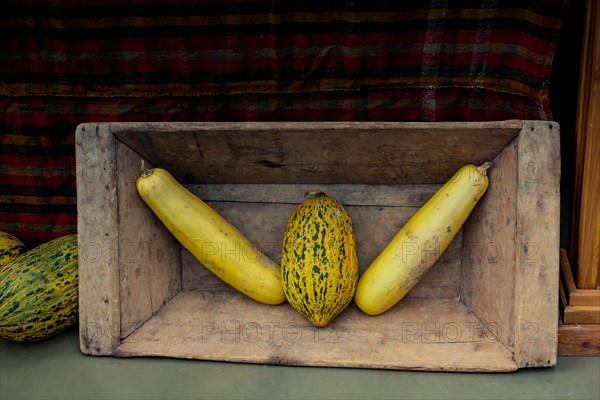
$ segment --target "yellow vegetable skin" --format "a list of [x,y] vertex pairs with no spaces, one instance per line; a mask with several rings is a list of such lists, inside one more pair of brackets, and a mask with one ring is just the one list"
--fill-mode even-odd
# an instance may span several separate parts
[[487,189],[489,183],[486,172],[490,164],[486,162],[483,166],[465,165],[427,201],[400,230],[382,252],[366,270],[359,280],[355,295],[355,302],[362,311],[369,315],[378,315],[385,312],[399,302],[415,285],[434,264],[447,247]]
[[0,231],[0,271],[13,260],[26,251],[25,245],[16,237],[6,232]]
[[207,268],[225,282],[256,301],[273,305],[283,303],[285,299],[281,280],[279,265],[271,260],[254,246],[234,227],[212,208],[177,182],[169,172],[160,168],[145,170],[135,183],[140,196],[181,244],[188,250]]
[[290,216],[284,232],[283,246],[281,262],[283,288],[289,304],[308,319],[314,326],[323,327],[327,325],[346,308],[353,298],[359,274],[358,262],[353,224],[345,208],[335,199],[319,191],[308,193],[308,197]]

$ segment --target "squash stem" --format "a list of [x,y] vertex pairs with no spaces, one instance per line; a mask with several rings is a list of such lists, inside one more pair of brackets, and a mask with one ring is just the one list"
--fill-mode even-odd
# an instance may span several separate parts
[[144,161],[142,158],[141,163],[141,168],[142,174],[141,172],[142,177],[147,177],[151,175],[153,171],[150,169],[145,168]]
[[313,191],[307,191],[305,192],[305,196],[310,199],[320,196],[326,195],[320,190],[315,190]]
[[477,167],[477,169],[481,174],[486,175],[487,175],[487,170],[491,167],[491,163],[489,162],[485,162],[485,163]]

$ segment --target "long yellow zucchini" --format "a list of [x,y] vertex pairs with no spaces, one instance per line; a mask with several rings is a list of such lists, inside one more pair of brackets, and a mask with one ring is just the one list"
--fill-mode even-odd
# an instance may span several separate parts
[[136,184],[139,195],[183,246],[187,249],[207,268],[225,282],[258,302],[275,305],[282,303],[286,300],[281,281],[279,265],[271,260],[254,246],[234,227],[212,208],[177,182],[171,174],[160,168],[150,170],[144,169]]
[[452,178],[447,182],[424,204],[399,231],[392,240],[361,276],[355,294],[355,302],[362,311],[370,315],[378,315],[388,310],[403,298],[431,267],[447,247],[487,189],[489,183],[486,173],[490,163],[486,163],[481,166],[467,165],[458,170]]

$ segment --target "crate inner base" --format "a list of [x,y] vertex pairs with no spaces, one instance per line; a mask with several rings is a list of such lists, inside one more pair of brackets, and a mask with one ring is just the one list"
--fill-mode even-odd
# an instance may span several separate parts
[[145,323],[123,340],[113,354],[120,357],[141,356],[162,356],[236,362],[313,366],[462,371],[512,371],[517,369],[512,353],[506,349],[483,323],[459,301],[448,299],[407,298],[383,315],[374,317],[365,315],[352,304],[326,328],[315,328],[286,303],[276,306],[265,306],[237,293],[209,293],[190,290],[181,292]]
[[[255,302],[222,282],[185,249],[180,248],[180,291],[145,322],[133,319],[122,318],[121,343],[113,353],[117,356],[158,356],[270,364],[463,371],[511,371],[517,369],[512,351],[503,344],[510,332],[491,332],[482,320],[461,301],[463,231],[459,230],[450,245],[432,268],[400,303],[384,314],[374,317],[364,314],[353,303],[326,328],[315,328],[288,304],[269,306]],[[288,217],[303,199],[305,191],[320,189],[342,202],[353,220],[359,257],[359,267],[362,273],[403,225],[438,188],[439,184],[384,185],[338,184],[321,185],[297,184],[274,185],[250,184],[191,184],[186,187],[203,199],[235,226],[258,248],[278,263],[281,258],[281,241]],[[122,307],[136,307],[140,300],[125,283],[121,293]],[[244,250],[232,248],[226,243],[214,243],[215,249],[227,257],[244,257]],[[128,276],[135,276],[135,271],[126,271]],[[123,317],[135,314],[124,311]]]

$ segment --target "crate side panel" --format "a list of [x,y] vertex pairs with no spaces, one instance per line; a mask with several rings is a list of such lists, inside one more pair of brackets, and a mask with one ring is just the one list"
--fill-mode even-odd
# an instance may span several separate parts
[[406,299],[382,316],[369,317],[352,305],[326,328],[315,328],[287,304],[266,307],[240,294],[211,296],[191,291],[181,293],[141,328],[125,340],[114,354],[118,356],[166,356],[208,360],[291,365],[453,371],[514,371],[516,367],[511,354],[496,339],[461,303],[436,299]]
[[[120,239],[118,243],[121,310],[121,337],[127,336],[155,313],[181,289],[181,269],[180,246],[168,231],[137,194],[135,184],[140,172],[142,158],[134,151],[127,146],[117,141],[118,195],[118,227]],[[151,165],[145,160],[145,165],[148,169]]]
[[464,227],[461,279],[461,296],[466,305],[485,323],[499,335],[501,342],[510,349],[514,349],[514,319],[516,236],[517,215],[516,210],[517,192],[516,179],[517,157],[516,142],[512,142],[493,161],[492,167],[488,170],[489,188],[469,217]]
[[76,133],[76,153],[79,265],[79,316],[80,348],[83,353],[97,355],[110,355],[120,342],[120,312],[118,250],[117,174],[115,140],[106,124],[83,124],[78,126]]
[[553,122],[539,121],[526,121],[518,138],[517,264],[516,273],[516,306],[515,310],[517,335],[515,351],[515,358],[520,367],[538,367],[555,365],[557,354],[559,307],[559,261],[560,245],[559,241],[560,215],[560,154],[559,125]]
[[141,155],[155,164],[169,170],[179,181],[187,183],[368,183],[443,183],[460,167],[469,162],[479,163],[494,157],[518,132],[513,125],[439,123],[435,124],[371,123],[311,123],[213,124],[192,123],[175,125],[147,124],[115,125],[119,139],[133,148],[140,149]]
[[337,199],[345,206],[362,206],[417,207],[425,203],[441,185],[435,184],[380,185],[372,184],[276,184],[245,184],[191,184],[185,185],[191,192],[208,202],[232,201],[237,202],[298,204],[303,201],[307,192],[319,190]]

